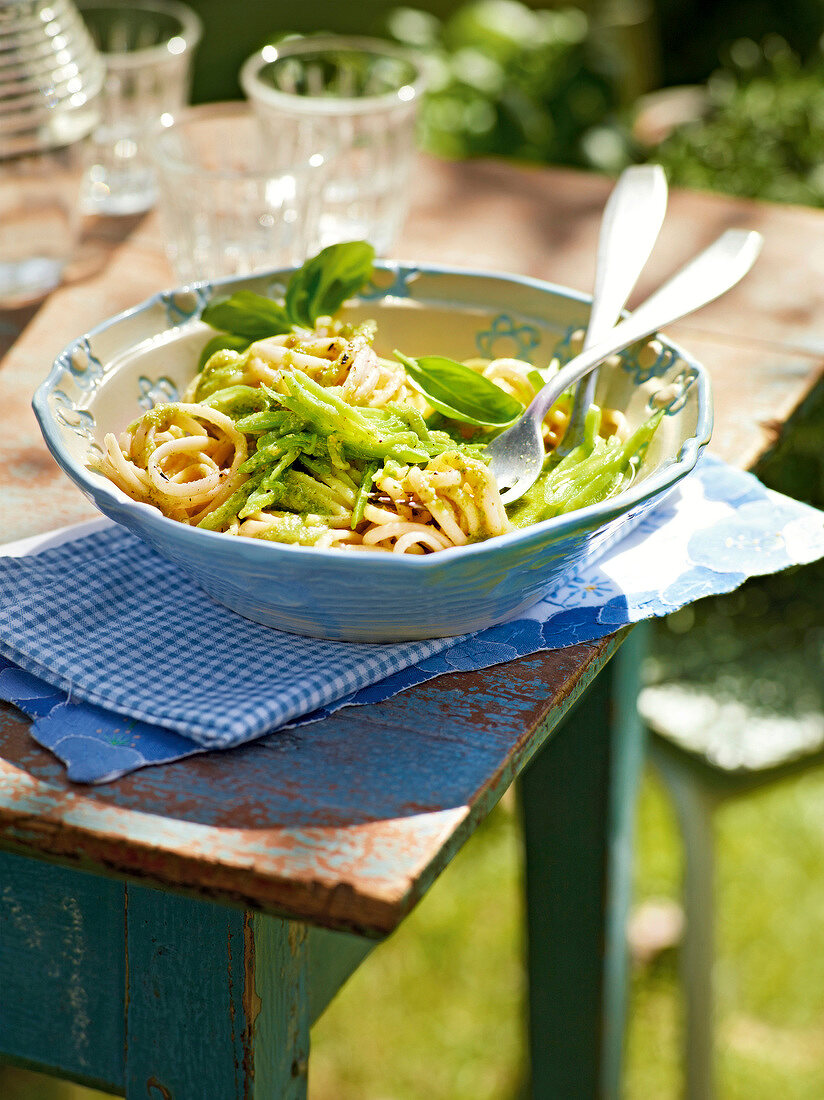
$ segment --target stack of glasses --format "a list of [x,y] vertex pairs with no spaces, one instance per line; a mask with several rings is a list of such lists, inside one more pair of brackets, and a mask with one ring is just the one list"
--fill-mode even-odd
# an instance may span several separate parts
[[77,146],[97,122],[99,98],[104,79],[104,65],[72,0],[19,0],[15,3],[0,5],[0,306],[15,307],[36,300],[57,284],[72,246],[82,165]]

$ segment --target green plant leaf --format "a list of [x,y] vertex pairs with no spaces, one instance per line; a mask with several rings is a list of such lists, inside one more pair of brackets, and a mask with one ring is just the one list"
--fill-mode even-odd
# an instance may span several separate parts
[[285,303],[286,311],[293,322],[308,327],[313,327],[318,317],[334,314],[344,302],[361,288],[371,275],[375,252],[371,245],[363,241],[352,241],[331,245],[309,260],[293,275],[288,284]]
[[236,291],[230,297],[216,299],[210,302],[202,312],[201,319],[214,328],[251,341],[290,331],[293,323],[284,307],[267,298],[247,290]]
[[[251,342],[278,334],[290,332],[295,325],[313,327],[318,317],[334,314],[347,299],[359,290],[371,276],[375,249],[365,241],[353,241],[329,246],[307,261],[289,278],[284,305],[248,290],[240,290],[228,297],[214,299],[203,310],[201,319],[213,328],[234,337],[238,342],[213,343],[210,354],[222,347],[243,350]],[[201,357],[201,366],[207,360]],[[242,347],[239,340],[246,340]]]
[[247,337],[233,335],[229,333],[221,333],[207,341],[201,352],[198,364],[198,371],[202,370],[208,361],[215,352],[227,349],[242,352],[246,350],[250,342]]
[[404,366],[409,376],[425,395],[432,406],[448,418],[480,426],[502,426],[510,423],[522,413],[523,405],[489,380],[463,364],[445,357],[433,356],[412,359],[395,350],[394,354]]

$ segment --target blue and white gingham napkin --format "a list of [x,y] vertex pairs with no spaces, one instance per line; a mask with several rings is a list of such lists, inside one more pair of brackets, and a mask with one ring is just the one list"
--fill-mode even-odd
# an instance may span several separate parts
[[445,672],[483,668],[541,650],[595,640],[631,622],[669,613],[700,597],[731,591],[749,577],[824,557],[824,515],[766,489],[754,478],[705,456],[691,475],[623,539],[564,579],[556,590],[516,620],[461,638],[383,645],[335,642],[298,637],[252,623],[213,603],[195,585],[131,534],[112,525],[95,524],[94,532],[31,555],[0,557],[0,696],[33,716],[32,736],[66,763],[70,779],[102,783],[148,764],[167,762],[198,751],[229,748],[289,724],[321,718],[343,705],[374,702]]

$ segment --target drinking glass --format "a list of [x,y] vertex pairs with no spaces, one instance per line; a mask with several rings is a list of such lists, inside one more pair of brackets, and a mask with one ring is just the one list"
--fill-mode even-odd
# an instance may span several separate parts
[[184,109],[175,120],[163,118],[150,144],[159,186],[159,208],[168,256],[181,283],[248,273],[266,268],[299,265],[317,245],[317,202],[320,178],[309,164],[295,171],[282,171],[269,161],[254,117],[245,104],[219,103]]
[[130,0],[127,6],[118,0],[80,0],[79,9],[105,61],[106,76],[101,105],[102,115],[90,145],[82,198],[84,212],[127,216],[147,210],[156,202],[156,184],[151,160],[146,147],[147,137],[164,112],[173,115],[189,101],[192,61],[202,33],[201,20],[190,8],[176,0]]
[[17,0],[12,4],[0,4],[0,247],[0,308],[15,308],[35,302],[57,286],[76,242],[78,223],[78,200],[82,170],[81,145],[98,118],[104,67],[72,0]]
[[425,82],[422,67],[413,56],[391,44],[373,39],[321,36],[286,41],[266,47],[243,63],[240,82],[260,121],[271,156],[281,165],[325,163],[326,171],[320,220],[320,243],[324,245],[350,239],[368,239],[384,255],[390,252],[407,211],[415,137],[416,113]]

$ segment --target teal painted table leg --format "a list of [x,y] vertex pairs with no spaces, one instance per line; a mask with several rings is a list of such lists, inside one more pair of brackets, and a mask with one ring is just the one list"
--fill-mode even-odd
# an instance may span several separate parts
[[207,1097],[258,1100],[300,1100],[306,1096],[309,1037],[306,931],[303,925],[131,886],[127,888],[127,918],[126,1097],[144,1100],[203,1100]]
[[[0,853],[0,1057],[141,1100],[302,1100],[306,1097],[310,1010],[308,940],[305,925],[149,889],[7,853]],[[318,1013],[370,946],[328,932],[317,953],[314,1011]]]
[[643,732],[635,711],[638,669],[645,641],[643,631],[637,627],[525,772],[520,783],[525,844],[529,983],[529,1025],[533,1100],[613,1100],[619,1096],[627,981],[626,922],[630,902],[634,814],[643,758]]
[[125,961],[124,956],[125,922],[123,883],[0,851],[0,1059],[6,1058],[111,1092],[123,1091]]

